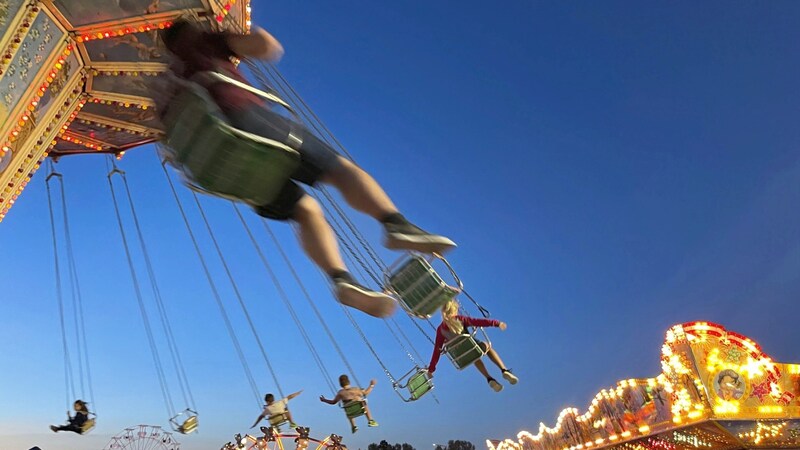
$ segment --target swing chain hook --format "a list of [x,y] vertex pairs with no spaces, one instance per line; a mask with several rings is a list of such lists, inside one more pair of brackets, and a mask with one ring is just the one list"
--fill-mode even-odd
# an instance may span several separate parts
[[116,162],[113,157],[109,157],[109,161],[111,162],[112,170],[108,173],[107,177],[108,177],[110,181],[111,179],[114,175],[119,174],[122,178],[126,178],[126,173],[117,166]]
[[49,172],[45,180],[46,180],[46,184],[49,185],[51,179],[54,177],[59,178],[63,183],[63,175],[55,170],[55,168],[54,164],[52,160],[48,159],[48,166]]

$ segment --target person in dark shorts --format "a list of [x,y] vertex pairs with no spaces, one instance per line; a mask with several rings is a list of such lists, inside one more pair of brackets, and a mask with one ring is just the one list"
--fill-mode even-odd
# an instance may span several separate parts
[[61,426],[57,426],[51,425],[50,428],[53,432],[66,431],[70,431],[79,434],[83,434],[83,427],[88,419],[89,411],[86,402],[80,400],[76,400],[73,406],[76,413],[74,416],[69,416],[68,423]]
[[[506,323],[495,319],[481,318],[475,318],[458,314],[459,310],[459,303],[452,299],[441,308],[442,322],[437,329],[433,352],[427,372],[432,376],[436,369],[444,345],[453,338],[461,334],[469,334],[468,327],[497,327],[504,331],[507,327]],[[489,358],[501,371],[503,377],[512,385],[518,383],[518,378],[507,368],[497,352],[486,342],[477,341]],[[479,359],[474,364],[477,370],[486,378],[489,385],[496,393],[504,388],[497,380],[490,375],[483,361]]]
[[[306,253],[334,282],[337,299],[342,303],[376,317],[390,316],[396,307],[396,302],[387,294],[371,290],[355,282],[342,259],[337,242],[318,202],[304,191],[299,183],[313,186],[317,183],[328,184],[338,189],[349,205],[379,221],[385,229],[385,246],[390,249],[419,251],[425,253],[441,253],[455,246],[454,242],[446,237],[429,233],[410,223],[401,213],[381,187],[368,173],[339,154],[300,123],[288,119],[273,110],[257,95],[236,85],[223,82],[216,82],[204,86],[229,119],[231,125],[242,130],[284,143],[298,150],[301,156],[301,164],[273,203],[256,207],[255,211],[261,216],[275,220],[292,220],[300,226],[299,238]],[[180,60],[182,66],[177,75],[188,80],[200,72],[217,71],[242,83],[248,82],[233,62],[231,58],[255,58],[275,62],[284,54],[281,44],[265,30],[255,27],[250,34],[215,33],[203,31],[191,22],[179,20],[161,33],[162,40],[169,51]]]

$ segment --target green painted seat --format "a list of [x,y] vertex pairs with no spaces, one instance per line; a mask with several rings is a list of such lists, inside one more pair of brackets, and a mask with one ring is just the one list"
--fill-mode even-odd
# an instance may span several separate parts
[[347,417],[351,419],[356,418],[362,416],[366,414],[366,408],[367,404],[366,400],[355,400],[343,403],[342,407],[345,412]]
[[196,412],[190,409],[186,409],[186,410],[178,414],[170,419],[170,424],[175,431],[182,434],[190,434],[197,430],[199,424],[198,420],[198,416]]
[[271,426],[275,428],[280,428],[280,426],[285,424],[289,422],[288,415],[287,411],[282,413],[276,414],[269,417],[268,420]]
[[184,422],[177,431],[183,434],[189,434],[197,430],[198,424],[198,420],[197,416],[192,416],[187,419]]
[[197,412],[187,408],[184,412],[179,413],[169,420],[170,425],[172,425],[172,429],[182,434],[190,434],[197,431],[197,426],[199,425],[197,417]]
[[451,339],[445,343],[444,350],[458,370],[460,370],[471,365],[481,358],[485,353],[484,349],[471,334],[461,334]]
[[[387,275],[387,285],[398,297],[402,306],[410,315],[421,318],[429,318],[445,304],[456,297],[460,291],[460,287],[449,286],[434,269],[429,261],[419,254],[411,254],[394,265],[395,269]],[[460,285],[460,282],[448,264],[449,268]],[[440,258],[446,265],[446,260]]]
[[167,131],[161,157],[176,167],[184,176],[188,184],[195,189],[218,196],[238,200],[253,205],[262,205],[271,203],[299,164],[300,157],[297,151],[284,144],[233,128],[204,89],[198,84],[190,82],[180,82],[177,93],[171,101],[162,119]]
[[411,377],[408,382],[407,387],[412,401],[416,400],[420,398],[431,390],[433,389],[433,382],[428,371],[424,369],[420,369],[413,375]]
[[405,402],[411,402],[419,399],[432,390],[434,386],[432,378],[426,368],[414,367],[413,369],[401,377],[397,380],[393,382],[393,388]]

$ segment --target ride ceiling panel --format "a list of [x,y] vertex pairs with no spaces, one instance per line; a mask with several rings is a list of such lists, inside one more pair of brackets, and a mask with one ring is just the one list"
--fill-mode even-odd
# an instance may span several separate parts
[[203,8],[203,2],[198,0],[75,0],[54,0],[54,4],[73,27],[81,27],[89,25],[115,21],[116,22],[128,19],[133,19],[145,15],[182,10],[186,8]]
[[711,423],[703,423],[684,428],[663,433],[613,446],[610,450],[694,450],[698,449],[711,450],[730,450],[742,447],[739,442]]
[[77,55],[74,51],[67,58],[63,66],[62,70],[50,85],[36,106],[32,114],[33,119],[37,124],[41,117],[45,116],[52,105],[54,100],[62,90],[65,84],[81,67]]
[[234,31],[239,32],[243,31],[242,29],[243,25],[246,21],[247,16],[246,9],[249,2],[242,1],[238,1],[230,5],[231,8],[228,14],[225,18],[225,25]]
[[106,143],[112,143],[117,146],[124,147],[147,139],[145,136],[134,134],[124,131],[115,130],[110,127],[102,127],[94,123],[88,123],[84,120],[81,120],[80,114],[77,119],[73,121],[69,129],[73,133]]
[[77,143],[66,141],[60,138],[56,139],[56,145],[52,148],[58,153],[80,153],[93,152],[95,151]]
[[124,63],[133,62],[150,62],[169,63],[170,59],[156,32],[151,31],[125,35],[119,37],[90,41],[84,44],[91,63],[98,62],[120,62]]
[[728,430],[730,434],[734,436],[752,448],[800,448],[800,420],[791,420],[776,419],[772,420],[755,420],[721,421],[718,422],[721,426]]
[[3,0],[0,4],[0,38],[8,31],[12,20],[17,11],[22,7],[24,0]]
[[118,76],[98,74],[93,77],[91,88],[92,91],[100,91],[145,98],[152,98],[153,94],[163,90],[164,85],[160,76],[150,76],[142,75],[138,76],[130,75],[118,75]]
[[28,87],[36,80],[38,73],[43,67],[43,63],[58,46],[66,36],[46,13],[40,12],[31,25],[30,30],[21,43],[17,53],[0,80],[0,117],[5,117],[17,106]]
[[137,125],[150,128],[161,129],[162,127],[153,108],[144,109],[128,108],[118,105],[111,105],[100,103],[87,103],[81,111],[84,113],[111,118],[115,120],[133,123]]
[[727,450],[741,447],[740,443],[727,433],[711,422],[707,422],[666,433],[659,437],[664,441],[672,444],[679,448],[692,449]]

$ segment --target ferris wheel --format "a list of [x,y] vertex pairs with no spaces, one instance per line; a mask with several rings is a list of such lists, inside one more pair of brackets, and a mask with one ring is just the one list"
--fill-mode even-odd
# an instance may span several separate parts
[[176,441],[172,434],[163,430],[159,426],[139,425],[138,426],[127,428],[112,438],[108,445],[102,450],[180,450],[180,443]]
[[318,439],[314,438],[309,435],[310,429],[307,427],[299,427],[295,428],[294,432],[282,433],[279,428],[271,427],[261,427],[262,436],[256,436],[248,434],[243,435],[239,434],[235,435],[234,440],[223,445],[220,450],[347,450],[347,448],[342,442],[342,437],[333,433],[323,439]]

